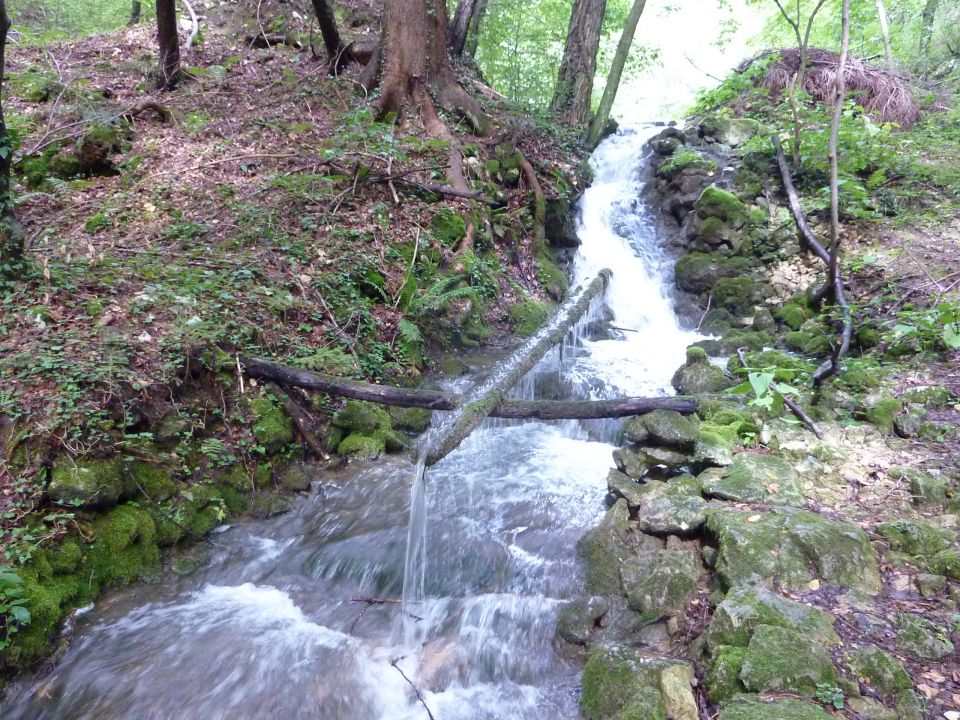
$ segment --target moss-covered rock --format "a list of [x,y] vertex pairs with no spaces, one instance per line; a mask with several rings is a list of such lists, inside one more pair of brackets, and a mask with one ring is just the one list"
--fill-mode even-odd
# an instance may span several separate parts
[[715,186],[711,186],[704,189],[694,206],[697,213],[703,217],[714,217],[730,223],[736,227],[746,222],[748,214],[747,207],[735,194]]
[[384,438],[381,434],[365,435],[358,432],[350,433],[338,446],[338,451],[341,455],[350,456],[357,459],[374,459],[386,452],[386,443]]
[[667,720],[660,684],[660,676],[664,664],[651,661],[626,648],[596,648],[589,656],[584,671],[580,704],[584,717],[588,720]]
[[693,451],[699,435],[699,419],[695,416],[685,416],[675,411],[664,410],[660,409],[641,416],[640,421],[647,431],[649,438],[652,442],[683,451]]
[[685,171],[700,173],[707,175],[716,171],[717,163],[711,159],[705,157],[694,151],[684,147],[678,147],[665,163],[661,165],[657,171],[657,175],[667,180],[672,180]]
[[708,697],[712,703],[719,704],[724,703],[735,695],[746,692],[745,688],[739,677],[743,664],[746,647],[737,647],[721,645],[714,649],[705,679]]
[[896,639],[896,645],[898,649],[916,658],[931,660],[939,660],[954,652],[953,643],[948,639],[946,631],[924,618],[916,615],[904,614],[900,618],[899,627]]
[[706,292],[713,288],[719,280],[726,278],[734,278],[747,274],[750,269],[750,263],[746,258],[738,257],[725,257],[713,253],[693,252],[679,258],[674,269],[676,287],[684,291],[698,294]]
[[747,690],[754,692],[794,692],[804,694],[812,694],[820,683],[836,684],[837,674],[828,649],[813,641],[806,634],[787,628],[761,624],[754,632],[744,655],[740,678]]
[[726,277],[718,280],[714,285],[713,292],[714,301],[718,307],[722,308],[739,317],[749,316],[753,314],[756,306],[762,304],[764,300],[772,295],[772,290],[768,284],[749,277]]
[[[638,533],[629,521],[629,509],[626,501],[621,499],[616,502],[607,512],[600,524],[581,539],[577,545],[577,553],[584,561],[586,568],[586,587],[591,594],[606,596],[620,596],[623,592],[620,574],[620,566],[626,559],[635,555],[640,547],[645,544],[649,547],[651,543]],[[653,547],[662,547],[662,543],[653,542]]]
[[960,550],[956,549],[948,549],[937,553],[930,558],[927,566],[930,571],[937,574],[945,576],[951,579],[960,581]]
[[290,508],[290,498],[274,493],[260,493],[255,496],[251,502],[249,510],[251,516],[259,519],[271,517],[288,512]]
[[94,540],[88,555],[90,572],[101,584],[126,583],[155,574],[159,566],[159,550],[156,540],[156,526],[149,512],[130,504],[119,506],[97,518],[92,525]]
[[871,395],[864,399],[865,415],[866,419],[887,434],[892,434],[894,430],[894,419],[903,410],[903,400],[879,393]]
[[177,489],[173,471],[168,466],[151,464],[143,461],[135,461],[130,464],[129,470],[132,481],[138,491],[145,495],[150,501],[161,502],[169,499],[176,493]]
[[719,434],[711,431],[702,425],[695,451],[690,459],[690,464],[693,469],[698,472],[711,467],[724,467],[730,465],[733,461],[732,443]]
[[955,531],[945,529],[923,520],[904,519],[879,523],[876,527],[878,533],[885,538],[893,549],[901,551],[913,556],[931,557],[955,543],[957,539],[957,535]]
[[423,432],[429,428],[431,424],[432,412],[424,408],[405,408],[392,406],[387,409],[394,428],[417,434]]
[[778,308],[774,313],[774,317],[783,325],[791,330],[797,331],[810,319],[815,316],[815,312],[805,304],[789,302]]
[[599,629],[601,619],[609,612],[609,603],[605,597],[593,596],[572,601],[564,605],[558,616],[557,625],[558,635],[567,642],[578,645],[587,645]]
[[390,417],[384,409],[376,404],[352,400],[348,400],[341,409],[336,412],[331,420],[331,424],[344,430],[349,434],[355,432],[363,434],[373,434],[376,430],[390,426]]
[[613,459],[617,467],[618,471],[631,478],[639,480],[645,477],[650,467],[645,454],[635,449],[638,446],[627,446],[616,449],[613,453]]
[[61,505],[76,506],[93,509],[101,509],[113,506],[130,492],[129,482],[123,461],[117,457],[101,459],[80,459],[74,462],[64,457],[55,463],[47,490],[52,501]]
[[731,147],[737,147],[760,133],[762,129],[760,122],[751,118],[733,117],[723,117],[715,115],[710,115],[702,119],[698,127],[698,132],[701,137],[708,138]]
[[699,572],[697,559],[691,551],[684,549],[664,549],[647,551],[627,559],[621,567],[621,579],[631,608],[652,619],[681,612],[687,601],[697,592]]
[[616,499],[622,498],[626,501],[631,512],[635,512],[640,505],[646,502],[646,496],[654,488],[654,483],[641,483],[630,476],[616,469],[612,469],[608,472],[607,481],[607,486],[610,496]]
[[293,463],[284,469],[280,474],[280,484],[286,490],[297,492],[309,490],[313,478],[308,465],[301,463]]
[[736,455],[731,466],[721,470],[707,470],[700,478],[705,495],[738,502],[756,502],[780,504],[801,504],[804,499],[799,487],[797,472],[789,463],[779,456],[742,452]]
[[269,397],[262,397],[250,401],[249,408],[251,413],[252,429],[254,437],[258,444],[262,446],[268,454],[274,454],[293,441],[294,433],[292,420]]
[[826,713],[822,707],[811,702],[790,698],[767,701],[751,695],[737,696],[722,709],[716,720],[830,720],[830,716]]
[[715,367],[709,363],[705,352],[699,348],[689,348],[687,352],[687,359],[684,365],[677,370],[672,379],[672,385],[679,393],[692,395],[706,393],[714,393],[719,392],[733,385],[734,381],[725,374],[722,369]]
[[692,689],[697,683],[693,667],[688,664],[673,664],[663,668],[660,673],[660,682],[661,692],[667,716],[672,720],[699,720],[700,716],[697,702]]
[[730,590],[716,609],[704,637],[708,647],[714,655],[722,646],[743,647],[747,646],[755,630],[762,625],[781,627],[792,629],[823,645],[837,644],[841,641],[833,629],[833,618],[830,614],[790,599],[760,585],[738,585]]
[[693,476],[685,475],[671,479],[667,483],[652,481],[645,486],[645,492],[637,498],[635,512],[637,524],[641,531],[649,533],[686,535],[698,531],[703,525],[706,515],[706,501],[700,496],[700,484]]
[[434,237],[444,246],[451,249],[456,247],[466,234],[466,222],[462,217],[450,208],[442,207],[435,214],[431,220],[431,226]]
[[515,302],[507,310],[513,333],[522,337],[531,336],[537,332],[552,312],[552,306],[547,303],[533,299]]
[[891,655],[875,645],[867,645],[853,654],[850,660],[850,666],[855,673],[872,687],[886,695],[892,695],[904,690],[911,689],[913,685],[910,677],[900,662]]

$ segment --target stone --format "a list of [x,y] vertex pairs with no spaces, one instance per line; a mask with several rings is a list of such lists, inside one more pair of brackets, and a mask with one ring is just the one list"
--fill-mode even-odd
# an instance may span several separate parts
[[947,578],[942,575],[931,574],[927,573],[919,573],[916,577],[917,586],[920,591],[921,595],[927,598],[935,597],[944,592],[947,586]]
[[699,420],[695,415],[685,416],[675,411],[660,409],[642,416],[641,421],[648,433],[650,442],[687,452],[694,449],[699,433]]
[[949,485],[943,477],[934,477],[928,473],[910,468],[895,467],[888,470],[888,477],[906,479],[909,483],[912,501],[915,506],[922,508],[940,507],[947,502]]
[[721,646],[747,647],[755,629],[761,625],[782,627],[795,630],[821,644],[830,645],[839,643],[840,639],[833,629],[833,617],[828,613],[782,596],[760,585],[740,585],[730,590],[724,599],[716,608],[704,637],[709,649],[715,654]]
[[716,720],[830,720],[830,717],[821,706],[801,700],[791,698],[774,700],[769,702],[752,695],[737,696],[721,710]]
[[112,507],[130,491],[125,467],[121,459],[117,457],[101,459],[80,459],[74,462],[64,456],[54,464],[47,490],[51,501],[61,505],[94,509],[102,509]]
[[342,428],[347,434],[355,432],[368,435],[372,434],[379,429],[390,425],[390,418],[386,411],[375,404],[353,400],[349,400],[332,416],[331,423],[334,427]]
[[710,364],[707,359],[706,353],[692,353],[688,349],[687,362],[676,371],[671,382],[678,393],[685,395],[695,395],[707,393],[717,393],[730,387],[735,383],[721,369]]
[[274,454],[293,441],[294,433],[292,420],[273,401],[266,397],[262,397],[250,401],[249,406],[252,417],[252,432],[257,443],[264,448],[267,454]]
[[732,443],[716,433],[701,430],[699,438],[693,454],[690,459],[690,467],[697,472],[713,467],[723,467],[731,465],[733,461]]
[[680,612],[688,600],[697,592],[699,573],[697,559],[691,551],[682,549],[648,551],[627,559],[620,568],[622,584],[630,607],[653,619]]
[[250,514],[253,518],[260,519],[264,519],[288,512],[291,504],[289,498],[284,497],[271,493],[258,493],[252,500],[250,506]]
[[770,511],[735,510],[727,508],[712,508],[707,511],[707,528],[718,541],[716,571],[727,588],[742,583],[769,582],[776,576],[786,589],[803,589],[813,580],[818,579],[837,586],[872,593],[879,591],[881,583],[875,556],[868,538],[861,528],[800,509],[783,507]]
[[130,463],[129,468],[130,478],[137,492],[144,494],[153,502],[162,502],[174,496],[178,492],[173,471],[168,467],[161,465],[156,465],[138,460]]
[[580,645],[587,645],[598,628],[601,620],[608,613],[609,607],[608,599],[598,596],[586,597],[567,603],[560,612],[557,623],[557,630],[561,638],[570,643]]
[[661,466],[670,469],[676,469],[684,466],[688,464],[689,458],[685,453],[669,448],[656,445],[639,445],[634,447],[634,451],[638,453],[641,457],[643,462],[649,467],[654,467]]
[[642,484],[619,470],[611,469],[608,474],[607,479],[608,492],[615,498],[624,498],[632,512],[644,502],[646,496],[651,490],[654,483],[648,483]]
[[166,447],[176,444],[183,437],[189,434],[192,429],[192,421],[188,418],[176,410],[170,410],[162,416],[153,429],[154,440],[159,444]]
[[585,562],[587,591],[594,595],[611,596],[621,596],[623,592],[620,576],[620,567],[622,563],[644,549],[658,549],[663,547],[663,542],[640,533],[631,524],[629,518],[629,508],[626,501],[621,499],[610,508],[599,525],[584,536],[577,544],[577,553]]
[[948,548],[957,541],[956,532],[942,528],[923,520],[915,520],[904,519],[879,523],[876,527],[877,532],[889,543],[891,548],[915,556],[931,557],[939,552]]
[[745,689],[739,677],[742,667],[746,648],[721,645],[714,648],[709,667],[705,679],[708,697],[714,704],[720,704],[737,694],[745,692]]
[[897,712],[898,720],[924,720],[925,715],[924,706],[915,692],[911,689],[902,691],[896,695],[895,704]]
[[878,701],[871,698],[862,697],[858,698],[849,698],[844,705],[859,718],[863,718],[863,720],[898,720],[898,714],[896,710],[887,707]]
[[750,262],[746,258],[738,257],[725,257],[712,253],[694,251],[682,256],[677,261],[674,268],[674,280],[678,289],[698,295],[710,291],[720,279],[738,277],[750,272]]
[[280,483],[283,488],[290,491],[304,491],[309,490],[312,478],[307,465],[300,463],[295,463],[287,467],[280,475]]
[[642,532],[660,534],[670,533],[685,535],[698,531],[705,521],[707,503],[700,495],[700,486],[698,480],[688,475],[672,479],[667,483],[650,482],[648,491],[642,494],[636,507],[636,519],[639,528]]
[[740,678],[747,690],[755,692],[793,692],[811,695],[821,683],[835,684],[837,677],[829,652],[825,647],[813,641],[805,634],[791,629],[761,624],[755,631],[744,655]]
[[673,720],[699,720],[698,706],[692,690],[696,681],[692,666],[686,664],[679,664],[664,668],[661,672],[660,678],[661,690],[667,716]]
[[644,443],[649,437],[649,433],[643,420],[643,416],[635,416],[627,419],[624,423],[622,432],[624,440],[631,443]]
[[613,451],[613,459],[619,471],[629,477],[638,480],[643,478],[649,469],[645,455],[641,453],[633,447],[621,447]]
[[946,636],[946,632],[924,618],[916,615],[904,614],[900,618],[900,624],[896,639],[897,648],[914,657],[929,660],[938,660],[954,652],[954,646]]
[[659,681],[663,665],[645,659],[630,649],[617,647],[602,647],[591,652],[584,668],[580,706],[586,720],[668,720]]
[[867,645],[856,652],[850,659],[850,667],[859,677],[867,681],[869,685],[885,695],[893,695],[903,690],[911,689],[913,685],[910,677],[900,662],[894,657],[882,649],[874,645]]
[[763,127],[756,119],[735,117],[729,118],[712,115],[703,119],[700,123],[698,131],[701,136],[711,136],[718,142],[731,147],[738,147],[761,132]]
[[790,464],[778,456],[743,452],[736,455],[731,466],[723,471],[709,471],[701,477],[704,495],[739,502],[752,502],[782,504],[801,504],[804,499],[799,487],[797,473]]

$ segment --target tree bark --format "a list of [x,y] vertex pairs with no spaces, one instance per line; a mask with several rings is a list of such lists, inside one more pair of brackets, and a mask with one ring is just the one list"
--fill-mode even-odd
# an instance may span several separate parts
[[[317,392],[384,405],[446,411],[458,410],[463,404],[464,396],[449,392],[378,385],[329,376],[278,364],[261,358],[241,358],[244,371],[250,377]],[[537,419],[541,420],[617,418],[643,414],[658,409],[673,410],[687,415],[697,411],[698,403],[697,399],[682,397],[629,397],[613,400],[525,401],[505,400],[495,405],[490,413],[491,417],[511,419]]]
[[329,63],[329,70],[331,75],[337,75],[354,59],[349,49],[343,42],[337,26],[335,17],[331,7],[327,0],[311,0],[318,21]]
[[877,12],[884,46],[885,64],[888,69],[892,68],[894,63],[888,18],[883,0],[876,0]]
[[156,0],[156,8],[159,56],[158,71],[158,89],[171,90],[177,85],[180,79],[180,53],[175,0]]
[[599,106],[598,110],[591,122],[586,141],[588,147],[593,148],[598,144],[605,125],[609,118],[618,90],[623,70],[630,50],[637,25],[645,7],[646,0],[634,0],[633,4],[620,38]]
[[551,109],[564,122],[572,126],[585,127],[589,120],[594,76],[596,72],[596,62],[602,25],[606,6],[606,0],[574,0],[563,56],[559,70]]
[[0,276],[13,277],[22,258],[24,249],[24,233],[14,213],[10,174],[14,149],[5,122],[2,98],[2,83],[5,71],[5,53],[7,34],[10,27],[10,21],[6,11],[5,0],[0,0]]
[[382,54],[381,97],[378,114],[381,119],[393,113],[399,119],[405,115],[408,106],[420,106],[428,131],[435,135],[442,134],[445,127],[436,115],[433,102],[465,119],[477,134],[485,134],[487,120],[476,101],[465,92],[451,69],[447,53],[448,24],[446,0],[385,0],[382,24],[383,31]]
[[488,0],[476,0],[467,35],[463,52],[463,57],[470,61],[474,60],[478,46],[480,27],[488,5]]
[[132,0],[131,15],[127,26],[134,26],[140,22],[142,10],[142,4],[141,0]]
[[940,0],[926,0],[922,15],[922,25],[919,46],[920,55],[925,56],[929,54],[930,44],[936,14],[940,4]]
[[460,0],[457,4],[453,19],[448,29],[448,44],[450,53],[454,57],[462,57],[471,23],[478,0]]

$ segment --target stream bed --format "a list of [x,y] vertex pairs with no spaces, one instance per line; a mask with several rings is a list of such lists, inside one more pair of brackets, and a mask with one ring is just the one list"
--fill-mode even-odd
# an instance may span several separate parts
[[[583,578],[575,553],[576,542],[602,516],[615,427],[606,422],[487,422],[456,451],[428,471],[425,502],[426,562],[421,600],[411,605],[405,629],[400,610],[413,466],[410,457],[386,458],[325,475],[315,494],[297,501],[288,515],[244,524],[210,536],[208,563],[191,575],[116,592],[79,619],[75,641],[52,673],[16,687],[1,715],[8,720],[104,720],[134,718],[148,720],[397,720],[428,718],[426,706],[437,720],[571,719],[580,717],[577,696],[582,664],[555,639],[556,616],[563,603],[581,593]],[[695,335],[678,325],[670,296],[672,266],[658,242],[653,222],[640,197],[644,144],[650,129],[628,129],[606,140],[593,155],[595,182],[582,198],[581,247],[575,260],[573,285],[590,279],[604,266],[614,270],[605,301],[621,331],[604,340],[584,339],[562,353],[549,353],[517,391],[520,396],[534,397],[542,380],[563,387],[573,398],[668,394],[670,378]]]

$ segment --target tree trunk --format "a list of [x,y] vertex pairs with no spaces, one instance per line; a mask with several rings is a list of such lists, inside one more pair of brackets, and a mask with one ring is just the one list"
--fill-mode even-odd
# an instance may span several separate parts
[[178,83],[180,78],[180,55],[175,0],[156,0],[156,8],[159,56],[158,71],[158,89],[172,90]]
[[408,106],[419,106],[429,133],[442,136],[446,130],[433,105],[434,99],[442,107],[463,117],[479,135],[486,131],[487,121],[478,104],[460,86],[450,66],[447,54],[448,23],[445,0],[385,0],[382,24],[383,32],[382,55],[381,97],[378,114],[381,119],[391,113],[402,119]]
[[618,90],[624,66],[628,57],[637,25],[644,9],[646,0],[634,0],[631,10],[621,35],[599,106],[598,110],[591,123],[586,142],[588,147],[592,148],[596,146],[599,141],[604,128],[609,118]]
[[606,0],[574,0],[563,56],[559,70],[551,110],[569,125],[585,127],[589,120],[593,83],[596,70],[596,62],[602,25],[606,6]]
[[127,26],[134,26],[140,22],[142,10],[142,4],[141,0],[132,0],[131,15]]
[[[24,234],[22,228],[14,215],[10,173],[13,155],[13,148],[4,118],[2,98],[0,96],[0,276],[14,277],[24,250]],[[5,46],[10,23],[4,0],[0,0],[0,86],[4,78],[5,66]]]
[[471,23],[478,0],[460,0],[457,4],[453,19],[448,32],[448,44],[451,55],[455,57],[462,57]]
[[349,49],[344,44],[338,30],[335,17],[331,7],[327,0],[311,0],[318,21],[329,63],[330,75],[338,75],[353,59]]
[[930,40],[932,36],[934,23],[938,9],[940,4],[940,0],[926,0],[922,15],[922,26],[921,30],[919,48],[921,57],[928,55],[930,46]]
[[480,26],[488,5],[488,0],[476,0],[471,18],[469,27],[463,52],[463,57],[470,61],[474,60],[478,46]]
[[884,46],[885,64],[888,69],[893,67],[894,62],[891,42],[890,31],[887,14],[883,0],[876,0],[877,12]]

